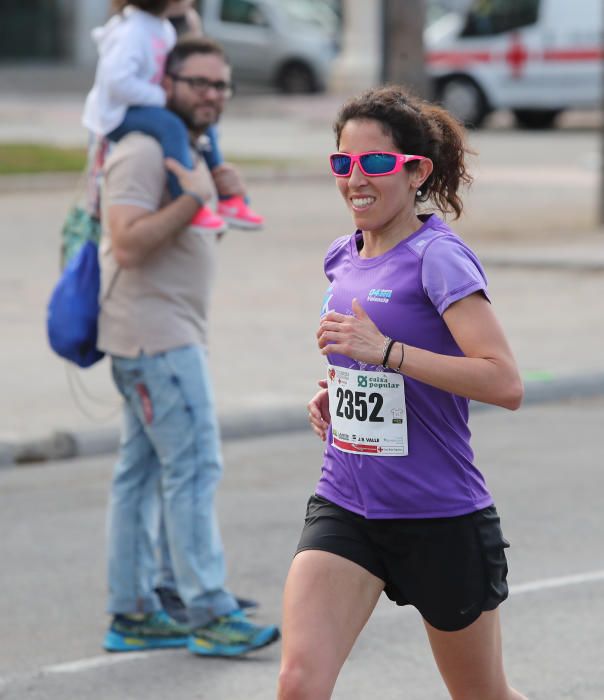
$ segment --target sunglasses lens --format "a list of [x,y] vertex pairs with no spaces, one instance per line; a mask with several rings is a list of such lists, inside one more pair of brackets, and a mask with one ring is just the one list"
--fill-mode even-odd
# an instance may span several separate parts
[[394,169],[396,164],[396,157],[390,154],[382,153],[365,154],[360,158],[361,164],[365,172],[370,175],[376,175],[388,173]]
[[331,165],[333,170],[336,175],[347,175],[349,172],[351,163],[351,159],[348,155],[336,154],[331,156]]

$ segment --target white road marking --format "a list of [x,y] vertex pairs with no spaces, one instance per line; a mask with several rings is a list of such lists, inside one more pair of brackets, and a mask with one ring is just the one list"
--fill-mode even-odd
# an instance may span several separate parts
[[[107,666],[126,661],[138,660],[148,658],[151,652],[129,652],[122,654],[115,654],[100,656],[47,666],[42,669],[42,673],[74,673],[100,667]],[[152,654],[156,655],[158,650],[154,650]]]
[[[55,674],[66,673],[76,673],[119,663],[137,660],[141,660],[167,652],[175,651],[166,649],[140,652],[131,652],[120,654],[110,654],[69,662],[47,666],[42,669],[43,673]],[[578,574],[537,580],[518,585],[510,586],[510,594],[515,595],[595,582],[604,581],[604,570],[599,570]],[[0,688],[9,682],[5,679],[0,678]]]
[[604,580],[604,569],[598,571],[588,572],[580,574],[538,580],[521,584],[510,586],[510,594],[519,594],[532,592],[555,588],[581,584]]

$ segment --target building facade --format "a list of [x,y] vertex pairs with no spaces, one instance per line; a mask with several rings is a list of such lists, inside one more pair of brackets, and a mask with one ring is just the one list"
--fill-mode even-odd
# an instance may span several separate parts
[[4,63],[49,62],[66,63],[85,66],[93,64],[96,60],[96,50],[90,38],[90,29],[105,22],[109,14],[109,0],[2,0],[3,19],[0,23],[0,61]]

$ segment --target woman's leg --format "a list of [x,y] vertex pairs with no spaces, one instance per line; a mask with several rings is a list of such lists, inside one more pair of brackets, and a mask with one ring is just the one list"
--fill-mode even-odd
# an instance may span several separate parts
[[438,630],[425,621],[424,622],[437,666],[453,700],[526,700],[525,696],[512,689],[507,683],[503,666],[499,612],[496,610],[483,612],[477,620],[465,629],[455,632],[446,632]]
[[340,670],[360,632],[371,614],[384,587],[384,582],[357,564],[335,554],[316,550],[305,550],[296,555],[291,566],[284,592],[283,645],[278,695],[279,700],[329,700]]

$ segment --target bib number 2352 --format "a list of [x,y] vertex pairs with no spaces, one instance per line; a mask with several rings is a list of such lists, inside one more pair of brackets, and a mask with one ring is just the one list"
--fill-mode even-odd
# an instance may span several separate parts
[[381,394],[374,392],[368,394],[364,391],[354,391],[350,389],[344,389],[341,387],[337,387],[336,392],[337,403],[336,416],[340,418],[344,418],[348,420],[355,418],[359,421],[367,421],[379,423],[384,423],[384,417],[381,413],[381,409],[383,408],[384,400]]
[[408,454],[407,433],[407,425],[403,377],[395,373],[353,370],[329,365],[328,370],[328,385],[330,412],[332,419],[333,446],[344,452],[372,454],[382,456],[404,456]]

